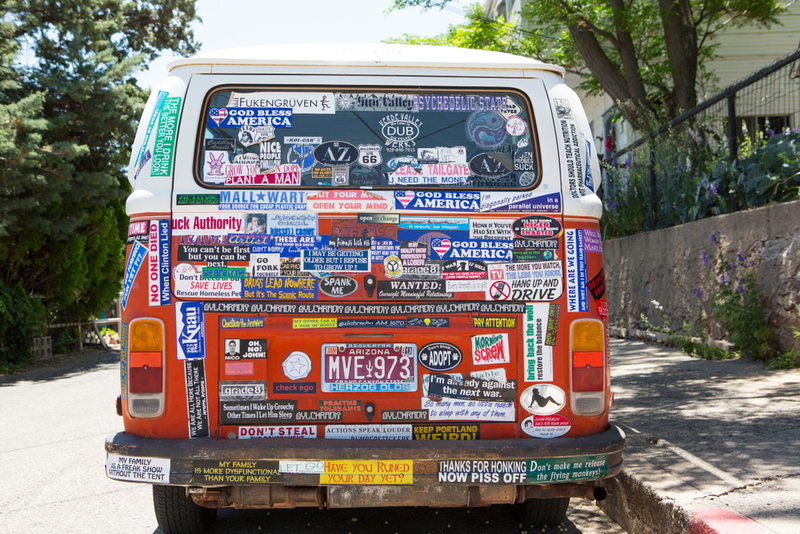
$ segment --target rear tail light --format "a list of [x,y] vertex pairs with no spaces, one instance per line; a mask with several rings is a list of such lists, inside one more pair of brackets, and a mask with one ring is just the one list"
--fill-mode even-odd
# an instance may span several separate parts
[[605,337],[602,323],[597,320],[580,320],[572,323],[571,334],[571,371],[572,411],[581,415],[596,415],[602,413],[605,408],[605,399],[606,371],[604,350],[605,346]]
[[164,395],[164,327],[162,321],[155,319],[141,319],[130,322],[130,349],[128,363],[128,411],[132,417],[155,417],[163,413]]

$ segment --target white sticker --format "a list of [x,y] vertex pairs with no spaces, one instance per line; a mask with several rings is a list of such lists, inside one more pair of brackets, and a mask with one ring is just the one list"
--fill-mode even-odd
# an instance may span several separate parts
[[541,301],[550,302],[559,298],[563,292],[562,260],[516,263],[502,263],[489,265],[488,278],[491,282],[487,287],[486,300]]
[[487,401],[476,401],[452,399],[443,399],[437,402],[429,397],[422,397],[421,402],[421,408],[429,410],[429,421],[455,420],[462,421],[514,421],[515,415],[514,403],[503,403]]
[[275,438],[317,438],[317,427],[314,425],[306,426],[243,426],[239,427],[238,436],[239,439]]
[[503,368],[499,368],[495,369],[490,369],[470,372],[470,376],[474,378],[478,378],[484,380],[493,380],[502,383],[507,383],[506,370]]
[[109,478],[132,482],[142,482],[160,484],[168,484],[170,475],[170,460],[161,458],[136,457],[124,456],[110,453],[107,455],[106,468],[106,473]]
[[280,277],[280,254],[276,253],[251,253],[249,262],[250,274],[253,277]]
[[470,239],[476,239],[499,240],[513,240],[514,236],[512,229],[512,221],[505,219],[488,219],[470,218]]
[[563,436],[571,430],[571,421],[565,416],[558,414],[553,414],[549,415],[532,415],[524,419],[520,425],[524,433],[532,437],[548,439]]
[[524,382],[553,382],[553,356],[552,347],[545,344],[546,333],[550,304],[544,303],[528,304],[526,306],[524,318],[525,345],[524,352],[525,365]]
[[176,297],[183,298],[240,298],[242,293],[242,281],[233,279],[225,280],[202,279],[202,267],[183,263],[175,266],[173,270],[174,293]]
[[310,474],[324,474],[325,462],[319,461],[279,461],[279,471],[283,473]]
[[506,333],[479,335],[471,337],[472,347],[472,354],[473,364],[478,365],[486,365],[508,363],[510,362],[508,334]]
[[566,399],[565,392],[553,384],[539,384],[530,387],[523,391],[520,397],[520,403],[527,411],[536,415],[548,415],[553,414],[559,411],[564,407]]
[[488,280],[456,280],[446,279],[446,292],[476,292],[485,293],[487,288]]

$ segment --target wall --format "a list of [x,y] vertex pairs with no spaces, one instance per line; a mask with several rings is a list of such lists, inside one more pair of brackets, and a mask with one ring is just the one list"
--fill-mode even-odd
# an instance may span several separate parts
[[[654,324],[662,324],[662,313],[651,301],[656,300],[668,315],[671,329],[680,329],[685,321],[693,325],[701,312],[707,317],[711,314],[710,297],[714,288],[715,274],[704,265],[703,250],[713,259],[717,251],[711,239],[713,233],[719,231],[724,252],[735,262],[737,253],[757,262],[757,282],[773,334],[773,340],[783,351],[791,348],[794,342],[791,327],[800,329],[800,200],[706,219],[676,227],[604,241],[605,267],[610,322],[611,326],[646,327],[640,316],[643,312]],[[714,340],[722,337],[717,322],[707,320],[700,323]]]

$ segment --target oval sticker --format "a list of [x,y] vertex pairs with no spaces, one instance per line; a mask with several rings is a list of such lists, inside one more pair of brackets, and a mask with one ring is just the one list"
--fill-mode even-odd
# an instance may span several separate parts
[[559,437],[564,435],[571,430],[571,421],[565,416],[558,414],[553,414],[549,415],[532,415],[524,419],[520,425],[524,433],[533,437],[546,439]]
[[520,402],[527,411],[535,415],[548,415],[553,414],[559,411],[564,407],[566,399],[564,391],[555,385],[549,384],[538,384],[525,389],[520,397]]
[[359,152],[355,146],[349,143],[342,141],[328,141],[317,146],[314,150],[313,155],[315,160],[323,165],[336,166],[350,165],[358,160]]
[[474,175],[486,178],[499,178],[507,176],[511,171],[501,160],[489,154],[482,153],[475,156],[470,160],[469,165],[470,172]]
[[348,276],[338,275],[323,277],[319,283],[319,290],[325,295],[333,297],[343,297],[353,294],[358,288],[358,284],[356,280]]
[[451,370],[458,366],[463,360],[463,355],[459,348],[449,343],[443,342],[434,342],[426,345],[421,348],[418,353],[418,359],[420,364],[425,368],[429,370],[438,372]]
[[562,226],[560,222],[550,217],[535,215],[519,218],[512,225],[512,229],[515,235],[524,238],[551,239],[558,238],[562,232]]

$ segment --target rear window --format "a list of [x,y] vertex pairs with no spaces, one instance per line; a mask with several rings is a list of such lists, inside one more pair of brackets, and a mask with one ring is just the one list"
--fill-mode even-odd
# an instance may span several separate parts
[[279,90],[268,88],[238,87],[218,90],[210,94],[206,101],[196,164],[196,177],[201,184],[211,187],[383,188],[534,189],[541,181],[539,159],[534,123],[527,100],[520,94],[510,91],[447,90],[408,92],[364,90]]

